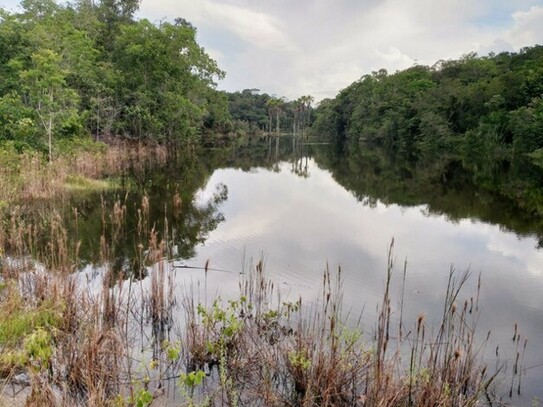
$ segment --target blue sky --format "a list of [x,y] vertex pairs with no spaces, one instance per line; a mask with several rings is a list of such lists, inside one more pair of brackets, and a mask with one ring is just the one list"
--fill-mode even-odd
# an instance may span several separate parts
[[[218,62],[220,67],[227,72],[226,78],[219,84],[219,88],[229,90],[241,90],[245,88],[257,88],[269,93],[295,98],[303,94],[312,94],[319,100],[325,97],[332,97],[340,90],[367,73],[383,68],[391,72],[419,63],[431,65],[439,59],[457,58],[472,51],[483,55],[489,52],[512,51],[527,46],[543,43],[543,0],[259,0],[142,0],[139,16],[155,21],[184,17],[198,28],[198,41]],[[14,0],[0,0],[0,5],[10,9],[19,3]]]

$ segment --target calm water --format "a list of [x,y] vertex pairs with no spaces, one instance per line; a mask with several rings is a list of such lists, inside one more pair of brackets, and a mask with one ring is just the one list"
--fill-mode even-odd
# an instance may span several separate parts
[[[150,216],[160,229],[165,215],[169,220],[169,227],[176,230],[177,265],[203,266],[208,259],[213,270],[208,276],[208,290],[225,294],[236,292],[239,272],[250,260],[264,258],[267,272],[285,295],[316,298],[320,292],[323,270],[342,268],[345,312],[350,311],[352,321],[363,311],[362,328],[370,333],[375,322],[375,308],[381,296],[385,278],[387,251],[393,237],[396,265],[394,290],[399,290],[404,259],[407,263],[404,319],[410,321],[423,312],[430,322],[439,319],[449,271],[453,266],[459,273],[469,268],[473,274],[462,294],[463,299],[476,295],[477,275],[482,273],[480,339],[484,339],[488,330],[493,330],[488,347],[490,354],[499,343],[503,359],[515,357],[512,341],[514,323],[518,322],[521,335],[528,340],[523,381],[524,398],[516,403],[529,405],[533,398],[543,399],[543,255],[540,243],[543,229],[538,221],[484,192],[473,190],[469,185],[431,188],[426,185],[415,192],[412,180],[404,184],[401,178],[385,180],[381,172],[358,168],[334,155],[330,146],[293,146],[288,138],[277,144],[263,140],[252,146],[238,146],[206,151],[194,162],[181,161],[140,175],[140,180],[154,207]],[[100,206],[98,197],[88,196],[75,202],[84,208],[78,232],[83,241],[82,256],[91,262],[96,250],[93,243],[100,232]],[[176,191],[183,196],[182,216],[170,216],[164,206]],[[176,273],[180,285],[201,280],[203,271],[177,268]],[[140,193],[134,192],[128,196],[129,226],[136,223],[130,217],[141,197]],[[131,258],[130,240],[128,236],[123,256]]]

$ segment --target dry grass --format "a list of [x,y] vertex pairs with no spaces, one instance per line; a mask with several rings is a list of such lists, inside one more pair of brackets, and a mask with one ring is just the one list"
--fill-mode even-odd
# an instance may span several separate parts
[[[144,196],[138,213],[140,217],[135,235],[139,259],[134,259],[132,273],[115,273],[112,267],[116,243],[124,231],[126,209],[121,201],[111,208],[103,208],[104,235],[101,240],[101,283],[92,285],[77,271],[78,243],[69,241],[59,217],[45,224],[37,223],[15,211],[0,221],[0,246],[4,252],[4,259],[0,264],[0,319],[12,318],[10,326],[20,325],[8,339],[0,340],[0,375],[4,399],[21,386],[15,378],[24,371],[28,380],[27,405],[70,406],[74,405],[105,406],[159,405],[171,397],[170,388],[182,395],[181,405],[260,406],[468,406],[494,403],[493,389],[499,369],[492,370],[485,364],[482,351],[486,339],[476,336],[478,313],[478,292],[462,301],[462,289],[470,275],[451,273],[445,292],[442,320],[436,327],[428,326],[423,316],[410,323],[393,320],[392,315],[402,315],[402,307],[393,310],[390,290],[394,267],[391,244],[385,287],[372,342],[356,327],[346,325],[342,311],[341,273],[324,272],[321,298],[317,304],[305,306],[301,299],[291,302],[283,301],[273,282],[266,278],[261,262],[241,278],[239,298],[229,301],[215,299],[209,307],[199,303],[191,291],[179,299],[167,260],[170,250],[167,230],[160,236],[148,222],[150,201]],[[48,236],[48,245],[38,247],[38,236]]]
[[101,190],[111,188],[112,184],[104,182],[105,179],[118,176],[130,170],[134,171],[141,170],[151,163],[165,163],[168,158],[168,152],[165,147],[157,145],[145,145],[137,143],[118,142],[105,148],[88,151],[82,149],[63,154],[50,163],[40,153],[30,153],[18,154],[13,151],[0,151],[0,210],[11,203],[60,198],[70,191],[77,190]]
[[402,320],[396,326],[391,319],[392,311],[390,292],[393,264],[389,262],[386,284],[373,343],[364,342],[362,332],[356,328],[347,327],[341,316],[341,279],[339,271],[334,279],[327,270],[323,279],[323,294],[319,305],[305,308],[301,302],[285,303],[275,300],[273,284],[264,277],[261,264],[257,265],[255,274],[242,285],[240,300],[226,304],[216,303],[208,310],[194,304],[192,295],[186,298],[185,308],[188,312],[186,336],[186,364],[190,370],[217,371],[200,395],[199,400],[210,399],[213,405],[232,405],[232,393],[240,405],[263,406],[471,406],[496,402],[492,390],[500,369],[491,372],[484,361],[482,351],[486,338],[476,338],[477,298],[460,303],[460,292],[468,277],[467,273],[458,277],[451,272],[445,298],[443,318],[434,336],[421,315],[408,331]]

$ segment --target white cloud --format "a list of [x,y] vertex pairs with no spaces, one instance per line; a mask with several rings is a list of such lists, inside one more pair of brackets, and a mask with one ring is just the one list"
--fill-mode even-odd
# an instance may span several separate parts
[[224,89],[235,90],[257,87],[269,93],[295,98],[302,94],[312,94],[318,99],[335,96],[338,91],[367,73],[383,68],[391,72],[419,63],[431,65],[439,59],[457,58],[471,51],[483,54],[493,51],[511,50],[543,42],[543,0],[517,0],[514,4],[505,0],[441,0],[345,0],[338,2],[323,0],[272,1],[240,0],[221,1],[217,0],[154,0],[143,0],[141,15],[157,19],[162,17],[156,13],[185,17],[199,28],[201,45],[212,50],[228,76],[219,86]]
[[519,11],[513,14],[514,26],[508,34],[507,36],[512,44],[517,48],[519,48],[537,43],[543,43],[543,6],[535,6],[526,11]]
[[205,8],[205,14],[209,19],[212,24],[219,25],[227,29],[231,29],[241,39],[257,47],[292,50],[292,44],[286,34],[286,31],[279,20],[270,15],[237,6],[226,4],[221,4],[211,1],[202,1]]
[[171,0],[166,0],[157,7],[157,2],[143,1],[140,10],[141,15],[153,18],[160,18],[161,14],[168,13],[170,17],[179,15],[194,23],[199,27],[207,27],[220,28],[233,33],[241,40],[257,47],[281,49],[292,49],[292,44],[287,35],[286,30],[281,20],[273,16],[247,7],[243,7],[214,0],[188,1],[188,0],[176,2]]

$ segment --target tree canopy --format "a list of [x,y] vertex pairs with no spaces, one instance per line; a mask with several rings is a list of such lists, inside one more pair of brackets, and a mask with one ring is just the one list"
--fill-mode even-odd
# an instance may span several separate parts
[[135,20],[134,15],[139,5],[139,0],[80,0],[64,5],[51,0],[24,0],[21,4],[22,11],[14,14],[0,9],[0,123],[0,142],[11,142],[19,151],[26,148],[43,149],[52,157],[55,142],[59,139],[91,134],[96,138],[120,136],[171,143],[193,142],[204,130],[223,131],[231,126],[226,97],[215,89],[215,81],[223,77],[224,73],[197,42],[195,27],[180,17],[172,23],[164,22],[154,24],[145,19]]
[[476,184],[508,196],[533,211],[543,213],[543,175],[541,171],[543,152],[543,46],[534,46],[515,53],[503,53],[480,57],[471,52],[458,60],[439,61],[432,67],[418,65],[392,74],[382,70],[366,75],[340,92],[336,98],[322,101],[316,112],[317,117],[313,127],[314,132],[345,144],[384,149],[392,159],[399,156],[436,171],[436,179],[446,179],[447,170],[452,162],[458,162],[471,173]]

